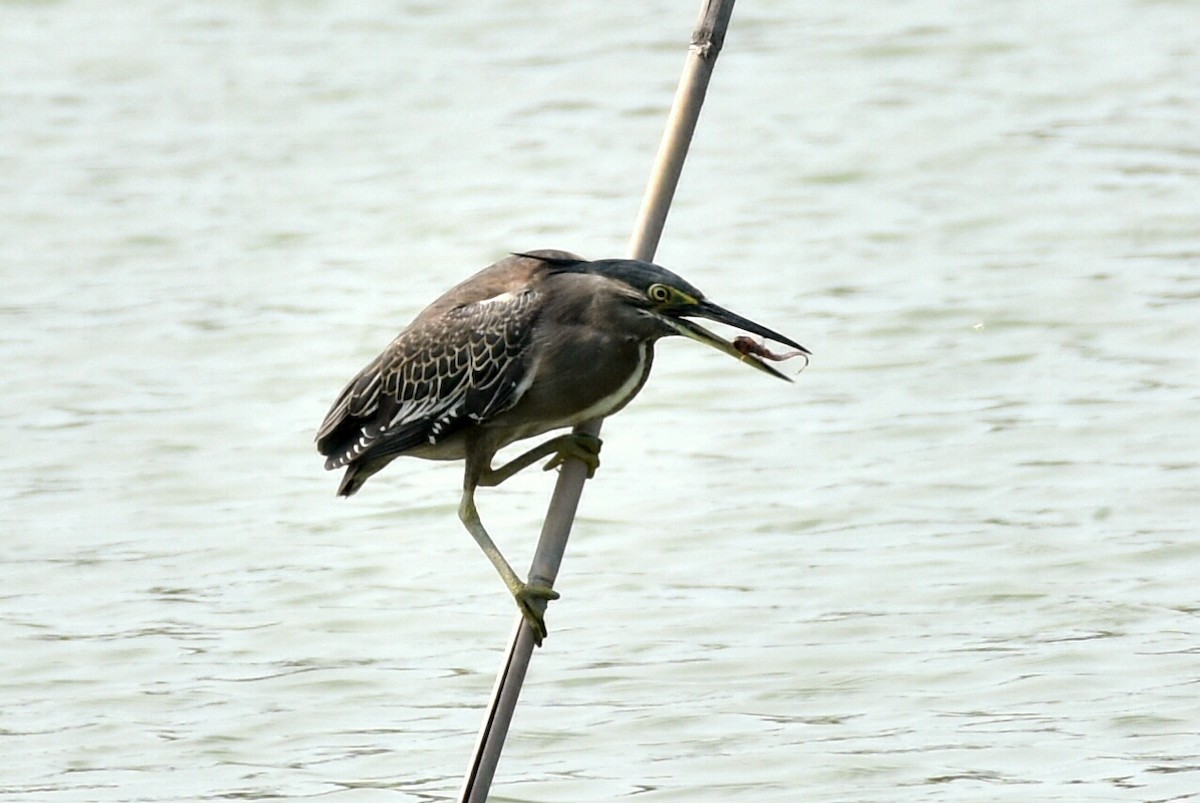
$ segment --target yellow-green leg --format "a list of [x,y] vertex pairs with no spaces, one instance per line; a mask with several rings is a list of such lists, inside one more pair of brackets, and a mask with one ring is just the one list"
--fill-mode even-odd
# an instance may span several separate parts
[[[540,646],[548,631],[544,622],[545,602],[559,598],[559,594],[548,586],[528,584],[520,579],[488,534],[479,516],[474,499],[476,486],[495,486],[546,456],[555,455],[545,468],[549,470],[569,457],[580,459],[588,465],[590,478],[598,466],[599,439],[589,435],[577,435],[573,433],[551,439],[497,469],[483,466],[485,456],[469,446],[463,493],[459,508],[459,518],[500,575],[533,633],[535,643]],[[490,454],[485,457],[490,463]]]
[[[535,643],[540,646],[547,632],[543,617],[544,602],[559,598],[559,594],[548,586],[530,585],[519,579],[516,574],[490,537],[482,523],[474,502],[474,488],[468,487],[464,489],[459,509],[459,518],[496,569],[515,600],[517,605],[533,632]],[[543,604],[539,606],[535,605],[536,600],[541,600]]]
[[512,460],[500,468],[494,469],[486,467],[480,473],[478,484],[485,487],[495,487],[544,457],[553,455],[552,459],[544,466],[544,470],[550,470],[560,465],[568,458],[577,458],[588,466],[588,479],[592,478],[599,466],[599,453],[602,443],[599,438],[583,433],[569,433],[552,438]]

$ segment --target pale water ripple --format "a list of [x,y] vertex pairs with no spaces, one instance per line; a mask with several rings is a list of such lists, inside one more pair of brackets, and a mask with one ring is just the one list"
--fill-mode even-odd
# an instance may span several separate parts
[[[496,798],[527,801],[1104,801],[1200,800],[1200,537],[1200,403],[1199,10],[1189,2],[784,4],[740,3],[658,259],[727,305],[796,337],[816,354],[791,388],[687,343],[665,343],[645,395],[605,427],[605,466],[587,488],[542,652],[537,653],[496,785]],[[597,257],[622,253],[696,13],[693,4],[396,4],[356,2],[159,4],[0,3],[0,358],[3,362],[0,591],[0,800],[18,803],[280,799],[427,801],[454,797],[514,614],[499,582],[455,519],[459,468],[402,461],[346,503],[310,445],[313,430],[338,387],[437,292],[509,250],[559,246]],[[534,471],[480,497],[483,515],[517,565],[527,563],[551,485]]]

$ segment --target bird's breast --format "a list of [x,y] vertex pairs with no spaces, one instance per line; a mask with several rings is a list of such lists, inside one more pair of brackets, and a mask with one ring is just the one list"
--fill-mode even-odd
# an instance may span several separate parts
[[608,416],[620,410],[638,393],[648,377],[653,358],[652,343],[626,340],[618,343],[609,342],[599,349],[580,348],[569,356],[561,354],[534,366],[530,384],[513,408],[492,421],[488,425],[511,429],[507,441],[534,436],[553,429],[571,426],[590,420]]
[[650,344],[646,342],[636,343],[637,351],[637,361],[628,365],[630,369],[628,375],[620,385],[605,395],[597,399],[575,415],[569,423],[572,425],[597,418],[605,417],[623,408],[636,394],[644,383],[649,367]]

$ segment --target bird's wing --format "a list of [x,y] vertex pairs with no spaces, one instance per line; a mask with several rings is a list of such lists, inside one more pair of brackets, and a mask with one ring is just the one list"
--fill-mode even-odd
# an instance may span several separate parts
[[528,366],[526,349],[537,315],[536,290],[528,289],[462,305],[427,319],[419,318],[344,388],[316,434],[318,450],[327,457],[326,469],[339,468],[362,458],[398,454],[423,443],[436,444],[468,422],[486,421],[517,403]]

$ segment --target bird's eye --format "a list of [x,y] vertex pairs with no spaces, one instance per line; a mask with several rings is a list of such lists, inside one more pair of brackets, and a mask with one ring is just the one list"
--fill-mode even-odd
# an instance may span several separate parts
[[655,284],[650,286],[647,292],[650,299],[657,303],[666,303],[671,297],[671,293],[669,288],[661,284]]

